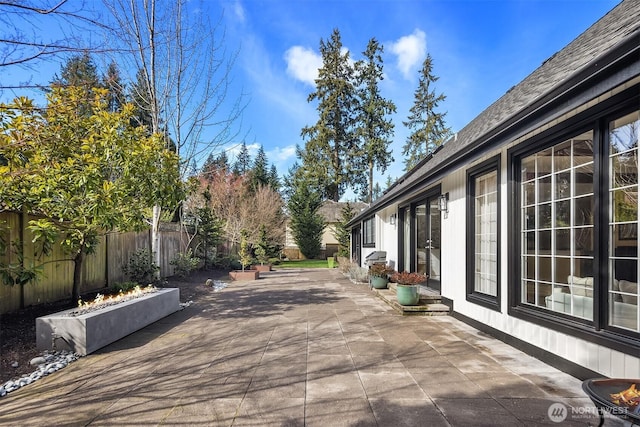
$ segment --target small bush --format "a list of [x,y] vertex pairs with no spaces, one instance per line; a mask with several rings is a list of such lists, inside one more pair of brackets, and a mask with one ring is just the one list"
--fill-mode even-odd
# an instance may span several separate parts
[[349,270],[349,275],[354,282],[365,283],[368,281],[368,270],[359,266],[358,264],[352,263],[349,267],[348,272]]
[[137,286],[139,286],[139,284],[135,282],[129,281],[128,282],[116,283],[110,287],[110,293],[113,294],[117,294],[120,292],[127,292],[133,289]]
[[269,262],[270,264],[276,266],[274,265],[279,265],[281,264],[281,260],[278,258],[269,258]]
[[187,277],[192,271],[198,268],[200,262],[199,258],[193,256],[193,252],[190,248],[186,253],[178,253],[175,258],[170,261],[170,264],[174,266],[174,272],[178,277],[183,278]]
[[139,249],[131,255],[128,264],[123,267],[124,271],[128,276],[131,281],[141,285],[145,285],[155,283],[157,282],[156,275],[160,268],[152,261],[150,250],[146,249]]

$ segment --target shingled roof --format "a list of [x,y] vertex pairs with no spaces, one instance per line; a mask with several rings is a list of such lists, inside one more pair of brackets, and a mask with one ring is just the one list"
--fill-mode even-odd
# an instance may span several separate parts
[[397,180],[395,184],[366,210],[352,220],[352,224],[413,191],[418,186],[424,185],[435,179],[446,169],[468,162],[469,157],[476,151],[485,148],[487,144],[497,140],[500,133],[513,129],[514,125],[521,122],[550,104],[554,99],[568,92],[602,71],[609,63],[621,59],[607,54],[625,44],[624,54],[638,54],[640,43],[640,0],[625,0],[608,13],[564,48],[545,61],[542,65],[486,109],[435,152],[421,162],[413,169]]

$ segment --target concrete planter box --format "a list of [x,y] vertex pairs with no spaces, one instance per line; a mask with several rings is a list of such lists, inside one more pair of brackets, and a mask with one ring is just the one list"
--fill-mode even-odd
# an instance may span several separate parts
[[235,281],[240,281],[257,280],[259,277],[259,270],[247,270],[243,271],[239,270],[235,270],[228,273],[230,278]]
[[77,316],[68,316],[75,308],[36,319],[36,342],[38,350],[53,350],[55,341],[55,349],[59,350],[64,349],[71,350],[81,355],[87,355],[140,329],[180,309],[179,296],[179,289],[175,288],[159,289],[155,292],[144,296]]

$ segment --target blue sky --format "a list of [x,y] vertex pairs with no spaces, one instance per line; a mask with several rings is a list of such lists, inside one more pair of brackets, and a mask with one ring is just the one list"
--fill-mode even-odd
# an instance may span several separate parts
[[295,160],[294,146],[302,143],[300,129],[317,121],[316,105],[307,102],[308,95],[314,91],[313,80],[321,63],[319,52],[320,39],[328,40],[334,27],[340,30],[343,45],[349,50],[352,58],[358,60],[372,36],[384,45],[385,80],[381,84],[382,94],[396,103],[394,150],[395,162],[384,175],[378,174],[377,179],[383,187],[387,174],[397,179],[403,172],[401,149],[409,133],[402,124],[413,104],[419,69],[428,52],[434,60],[434,72],[439,78],[435,89],[448,97],[440,109],[447,112],[446,121],[454,132],[462,128],[488,106],[541,65],[543,61],[565,46],[619,3],[607,0],[445,1],[384,0],[319,1],[238,0],[223,3],[229,41],[241,46],[236,71],[250,99],[243,121],[247,131],[247,144],[255,148],[262,143],[270,160],[283,174]]
[[[203,0],[201,11],[208,10],[214,23],[222,17],[228,51],[239,53],[233,71],[233,89],[248,95],[240,133],[253,155],[262,144],[269,161],[276,165],[282,177],[295,161],[295,145],[304,143],[300,136],[301,129],[317,121],[316,104],[307,102],[308,95],[314,91],[314,79],[321,62],[319,51],[320,40],[329,38],[334,28],[340,29],[343,45],[348,49],[353,60],[358,60],[373,36],[384,46],[384,79],[380,85],[383,96],[393,101],[397,107],[393,148],[395,163],[383,174],[377,173],[376,179],[383,187],[388,175],[395,179],[403,174],[401,148],[409,133],[402,124],[413,105],[419,70],[428,52],[432,56],[435,75],[439,76],[435,89],[447,97],[439,111],[447,113],[446,120],[454,132],[458,131],[492,103],[617,5],[617,0],[325,0]],[[60,69],[61,62],[34,69],[33,82],[47,84]],[[2,83],[28,79],[23,70],[5,68],[0,75]],[[237,140],[224,147],[232,158],[242,140]],[[34,95],[6,91],[0,94],[0,101],[16,95]],[[189,0],[190,5],[199,6],[197,0]]]

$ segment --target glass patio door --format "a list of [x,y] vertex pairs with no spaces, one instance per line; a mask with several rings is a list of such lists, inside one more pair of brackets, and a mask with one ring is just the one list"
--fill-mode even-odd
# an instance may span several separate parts
[[414,259],[415,271],[428,276],[427,286],[437,290],[441,290],[441,277],[440,273],[441,253],[441,214],[438,208],[438,198],[434,197],[426,200],[415,205],[414,216],[415,214],[415,234]]

